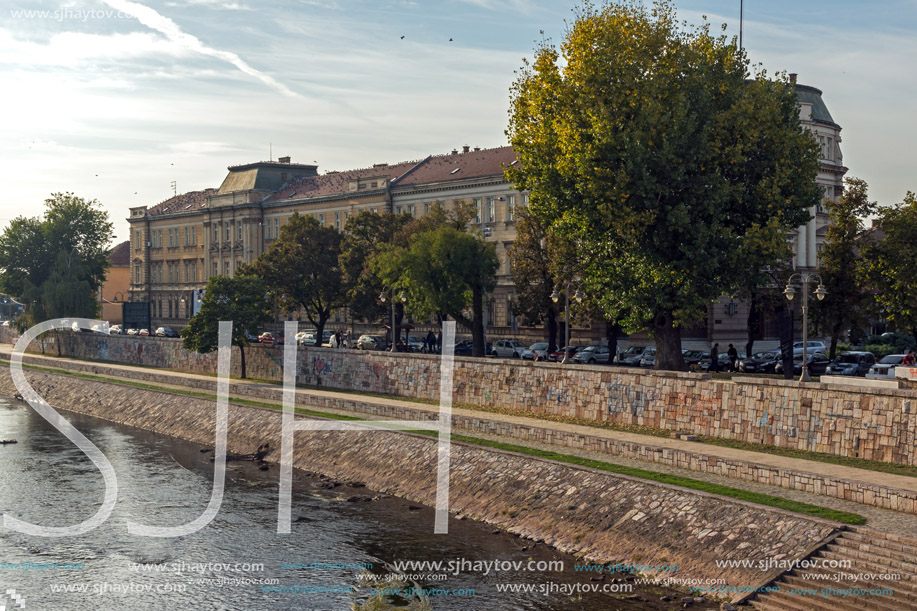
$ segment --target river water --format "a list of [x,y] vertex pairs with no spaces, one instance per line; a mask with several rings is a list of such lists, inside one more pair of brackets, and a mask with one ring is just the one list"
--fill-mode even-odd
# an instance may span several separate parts
[[[214,467],[198,445],[68,412],[61,412],[110,459],[119,480],[118,502],[110,518],[89,535],[45,539],[0,528],[0,608],[32,610],[295,609],[347,610],[376,596],[382,606],[454,610],[666,609],[680,607],[680,595],[662,590],[621,592],[620,576],[587,574],[574,570],[574,558],[470,520],[450,520],[448,535],[433,535],[433,510],[396,498],[299,472],[294,475],[293,533],[277,535],[278,468],[274,464],[264,473],[251,463],[229,462],[223,504],[215,520],[197,533],[177,538],[149,538],[129,535],[127,520],[158,526],[177,526],[197,518],[209,501]],[[57,527],[75,524],[93,515],[101,505],[104,488],[101,474],[83,453],[23,403],[0,397],[0,439],[17,439],[18,444],[0,445],[0,512],[37,524]],[[391,582],[401,561],[437,561],[453,563],[438,571],[413,569],[413,580]],[[425,589],[426,603],[411,595],[417,587]],[[500,571],[483,565],[501,560]],[[604,586],[613,592],[587,592]]]

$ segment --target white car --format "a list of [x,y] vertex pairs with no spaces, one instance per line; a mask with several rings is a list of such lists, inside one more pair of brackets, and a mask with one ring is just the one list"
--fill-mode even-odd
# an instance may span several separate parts
[[895,355],[889,355],[883,358],[870,368],[865,377],[869,379],[882,379],[895,380],[895,368],[901,364],[906,355],[902,354]]
[[517,340],[507,339],[501,339],[493,343],[493,351],[497,357],[506,358],[521,358],[523,353],[527,350],[526,346]]

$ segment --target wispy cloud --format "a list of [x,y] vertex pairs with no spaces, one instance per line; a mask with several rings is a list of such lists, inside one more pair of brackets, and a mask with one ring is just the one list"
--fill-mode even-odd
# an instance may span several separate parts
[[139,20],[142,24],[165,35],[171,42],[183,48],[224,61],[234,66],[240,71],[253,77],[288,97],[299,97],[299,95],[269,75],[251,66],[235,53],[209,47],[196,37],[183,31],[173,20],[144,5],[127,0],[102,0],[108,5],[115,9],[132,16]]

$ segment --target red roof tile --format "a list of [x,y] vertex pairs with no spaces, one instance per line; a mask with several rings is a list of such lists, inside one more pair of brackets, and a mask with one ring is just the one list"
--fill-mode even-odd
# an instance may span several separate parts
[[109,253],[109,261],[112,266],[117,267],[130,266],[130,240],[117,244]]
[[148,215],[158,215],[173,214],[200,209],[207,200],[208,196],[216,193],[216,189],[212,188],[199,191],[193,191],[174,196],[147,210]]
[[403,179],[398,181],[396,185],[401,186],[464,180],[488,176],[502,175],[504,168],[509,166],[516,158],[514,151],[510,146],[496,148],[434,156]]
[[281,190],[267,198],[264,202],[276,202],[291,199],[309,199],[341,194],[358,193],[350,190],[350,180],[379,176],[391,181],[403,175],[420,162],[416,161],[407,161],[392,165],[386,164],[379,164],[371,168],[360,169],[337,172],[331,172],[313,177],[297,178],[293,180]]

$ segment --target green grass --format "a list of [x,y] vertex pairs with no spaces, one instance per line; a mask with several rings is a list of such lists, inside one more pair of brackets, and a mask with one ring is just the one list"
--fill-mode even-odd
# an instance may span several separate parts
[[[753,492],[671,474],[624,466],[566,454],[452,433],[451,438],[455,441],[481,447],[492,448],[564,463],[592,468],[603,471],[696,490],[821,518],[849,524],[863,524],[867,521],[860,515],[787,499],[780,497]],[[29,365],[22,365],[27,369],[128,386],[212,400],[214,394],[174,389],[145,383],[117,380],[95,375]],[[297,408],[295,413],[342,421],[365,421],[368,419],[327,412]],[[283,408],[278,404],[244,399],[232,398],[229,403],[279,410]],[[410,432],[436,438],[438,432],[428,430],[415,430]]]

